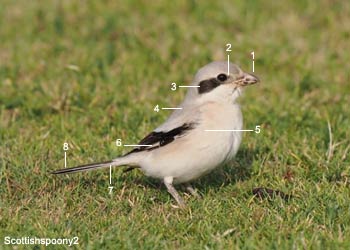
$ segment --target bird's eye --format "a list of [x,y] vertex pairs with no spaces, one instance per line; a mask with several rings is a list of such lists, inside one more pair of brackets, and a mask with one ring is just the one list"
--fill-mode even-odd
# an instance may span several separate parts
[[217,77],[218,80],[222,82],[226,81],[228,77],[226,76],[228,75],[223,74],[219,74]]

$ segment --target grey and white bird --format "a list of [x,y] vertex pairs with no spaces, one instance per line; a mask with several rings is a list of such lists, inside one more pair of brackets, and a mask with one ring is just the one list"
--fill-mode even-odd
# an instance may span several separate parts
[[[243,118],[240,106],[237,101],[246,85],[256,84],[260,80],[254,75],[244,72],[236,65],[231,63],[218,61],[210,63],[198,70],[183,102],[179,105],[180,109],[174,111],[165,122],[140,141],[139,145],[153,145],[135,147],[131,152],[107,162],[95,163],[54,171],[53,174],[74,173],[112,166],[129,166],[129,169],[140,168],[146,175],[163,181],[168,191],[180,206],[184,206],[184,201],[175,189],[174,184],[185,184],[188,190],[194,194],[194,190],[189,183],[208,173],[219,166],[233,159],[239,148],[242,138]],[[207,130],[238,130],[226,132],[211,132]]]

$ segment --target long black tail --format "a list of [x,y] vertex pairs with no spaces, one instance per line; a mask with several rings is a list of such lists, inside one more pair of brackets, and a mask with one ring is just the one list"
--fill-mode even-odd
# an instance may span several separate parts
[[138,165],[137,163],[139,162],[140,156],[136,154],[130,154],[130,155],[119,157],[114,159],[110,161],[95,163],[88,164],[70,168],[66,168],[58,170],[51,172],[51,174],[67,174],[86,171],[102,168],[106,168],[110,166],[114,167],[117,166],[130,166],[134,167]]
[[103,162],[88,164],[82,165],[75,167],[70,168],[66,168],[58,170],[51,172],[51,174],[67,174],[79,172],[93,170],[93,169],[109,167],[111,164],[111,166],[115,166],[115,162],[113,161],[105,161],[107,162]]
[[86,171],[102,168],[106,168],[110,166],[114,167],[117,166],[130,166],[133,168],[137,166],[138,159],[138,155],[133,154],[133,155],[124,156],[114,159],[110,161],[95,163],[88,164],[70,168],[66,168],[58,170],[51,172],[51,174],[63,174],[67,173],[67,174]]

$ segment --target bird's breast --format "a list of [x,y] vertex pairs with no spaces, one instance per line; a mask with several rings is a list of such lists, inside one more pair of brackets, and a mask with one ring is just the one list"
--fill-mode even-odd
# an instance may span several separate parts
[[212,141],[219,150],[220,148],[225,156],[225,161],[233,158],[237,152],[242,138],[242,132],[243,124],[243,118],[241,110],[238,104],[233,105],[229,105],[212,103],[204,106],[202,111],[203,117],[203,121],[202,125],[205,131],[204,135],[207,139],[207,141]]
[[[233,105],[212,103],[208,103],[207,105],[203,105],[201,109],[201,116],[204,126],[208,127],[208,129],[215,130],[233,130],[242,129],[243,123],[243,118],[241,110],[238,104]],[[236,131],[231,131],[234,132]]]

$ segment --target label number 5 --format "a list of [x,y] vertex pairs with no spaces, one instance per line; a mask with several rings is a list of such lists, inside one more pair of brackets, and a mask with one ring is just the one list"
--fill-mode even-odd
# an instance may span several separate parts
[[255,133],[259,134],[261,131],[260,125],[257,125],[255,128]]

